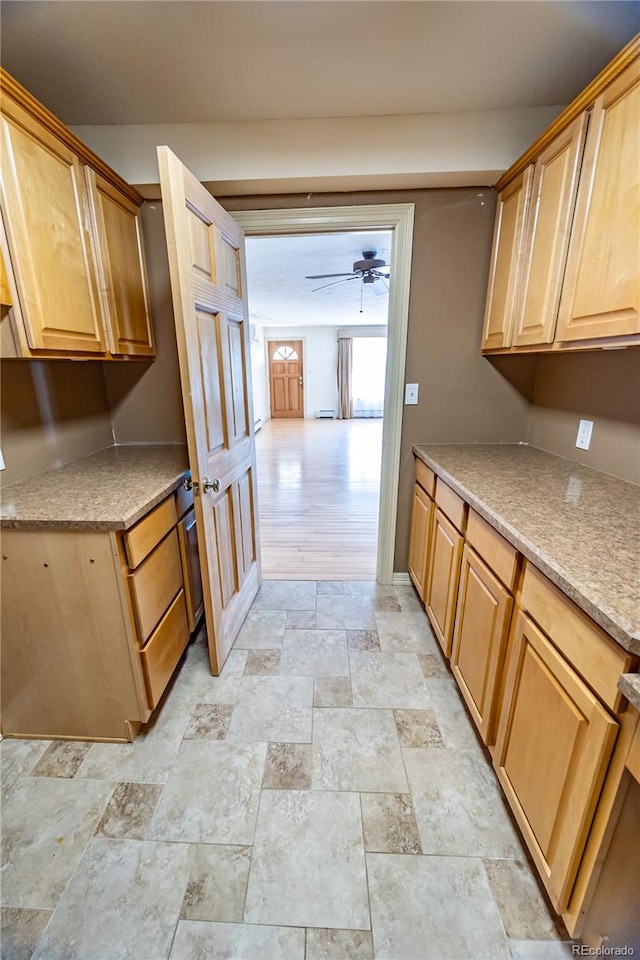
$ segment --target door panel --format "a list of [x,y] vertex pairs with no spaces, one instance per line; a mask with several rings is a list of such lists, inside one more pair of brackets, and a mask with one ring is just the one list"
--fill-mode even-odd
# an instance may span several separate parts
[[415,482],[410,538],[408,570],[411,577],[422,600],[424,600],[426,589],[427,565],[431,526],[434,508],[433,502],[419,484]]
[[190,465],[194,480],[199,486],[194,504],[212,674],[219,673],[260,584],[259,539],[257,533],[255,447],[250,379],[248,314],[246,302],[237,296],[245,288],[243,235],[241,229],[167,147],[159,147],[158,152]]
[[450,655],[463,544],[463,537],[438,508],[436,508],[429,552],[425,606],[437,637],[447,659]]

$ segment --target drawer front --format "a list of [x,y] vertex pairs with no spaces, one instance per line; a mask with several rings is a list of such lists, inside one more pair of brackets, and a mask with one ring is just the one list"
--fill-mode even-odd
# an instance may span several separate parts
[[429,496],[433,498],[435,489],[435,475],[433,471],[420,460],[416,458],[415,465],[415,480],[426,492]]
[[193,506],[194,500],[194,496],[193,489],[186,490],[182,484],[175,490],[175,496],[178,518],[183,517],[187,510],[188,510]]
[[180,591],[144,648],[140,653],[147,690],[150,708],[154,709],[159,701],[187,644],[189,637],[186,606],[184,592]]
[[132,598],[140,642],[144,643],[154,629],[183,584],[183,578],[177,530],[174,529],[158,546],[135,572],[129,575]]
[[435,501],[442,511],[460,531],[464,533],[466,524],[467,505],[464,500],[449,487],[439,476],[436,483]]
[[474,511],[470,509],[466,537],[467,541],[500,579],[509,590],[513,590],[516,580],[518,551]]
[[574,668],[598,695],[606,705],[615,711],[619,708],[622,697],[616,685],[620,674],[631,671],[634,658],[620,647],[583,612],[531,564],[527,562],[524,575],[520,603],[566,657]]
[[124,535],[124,544],[129,565],[133,570],[143,561],[166,534],[176,524],[177,518],[174,496],[170,496],[157,506]]

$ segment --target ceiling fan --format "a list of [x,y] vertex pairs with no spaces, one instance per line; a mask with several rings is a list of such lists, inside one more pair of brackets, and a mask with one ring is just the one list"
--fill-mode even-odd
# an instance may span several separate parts
[[[377,250],[364,250],[362,254],[363,259],[353,263],[353,269],[351,273],[340,273],[320,275],[311,275],[304,278],[309,279],[327,279],[337,277],[345,278],[329,284],[325,284],[311,290],[313,292],[350,280],[360,279],[364,285],[374,285],[378,280],[384,281],[377,286],[373,286],[373,292],[380,295],[388,291],[388,285],[385,281],[389,279],[389,265],[383,259],[376,259]],[[387,268],[387,272],[383,272],[382,268]]]

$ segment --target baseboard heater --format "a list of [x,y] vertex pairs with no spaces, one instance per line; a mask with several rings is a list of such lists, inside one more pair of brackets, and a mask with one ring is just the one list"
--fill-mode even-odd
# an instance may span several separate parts
[[332,409],[321,409],[316,411],[316,419],[336,419],[336,411]]

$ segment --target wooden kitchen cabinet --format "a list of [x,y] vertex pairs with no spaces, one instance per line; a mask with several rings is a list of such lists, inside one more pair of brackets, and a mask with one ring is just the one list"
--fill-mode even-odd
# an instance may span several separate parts
[[577,201],[559,317],[557,339],[564,342],[640,334],[640,135],[640,61],[636,60],[598,96],[592,111]]
[[493,350],[510,346],[520,290],[520,283],[525,243],[525,230],[533,176],[533,167],[529,166],[499,193],[496,215],[482,343],[482,350]]
[[3,178],[0,193],[2,248],[17,294],[7,321],[3,315],[2,357],[85,358],[104,359],[153,356],[154,351],[148,306],[146,278],[139,213],[143,198],[103,162],[39,102],[0,67],[0,123]]
[[640,258],[638,254],[640,210],[640,34],[625,47],[497,182],[498,198],[482,345],[483,352],[554,352],[640,345]]
[[497,775],[554,906],[560,913],[567,907],[619,727],[574,669],[529,617],[520,610],[514,621],[504,699],[500,717],[494,760]]
[[3,530],[2,574],[3,578],[1,683],[2,687],[2,732],[5,736],[100,740],[131,740],[156,707],[188,643],[190,634],[187,601],[193,588],[182,565],[175,494],[171,493],[127,531],[73,529]]
[[463,552],[454,636],[451,654],[451,669],[483,740],[488,745],[493,744],[498,701],[499,684],[513,604],[513,597],[484,562],[469,546],[465,544]]
[[120,355],[148,357],[155,353],[147,294],[146,272],[141,222],[140,208],[91,169],[86,168],[86,172],[96,230],[99,271],[110,353]]
[[515,346],[551,343],[554,338],[566,261],[588,119],[585,112],[568,126],[543,152],[535,163],[531,199],[525,231],[525,247],[523,259],[522,278],[515,307],[515,327],[511,343]]
[[429,556],[425,602],[426,610],[438,640],[446,657],[450,656],[463,545],[463,536],[440,509],[436,508],[434,516],[431,542]]
[[408,565],[408,571],[421,599],[425,599],[427,573],[427,565],[434,505],[433,501],[419,483],[415,481],[414,490]]
[[19,106],[10,101],[3,102],[0,124],[2,135],[2,207],[11,259],[22,310],[26,343],[31,350],[104,354],[107,349],[97,277],[94,267],[95,255],[93,236],[88,210],[88,198],[83,166],[75,154]]

